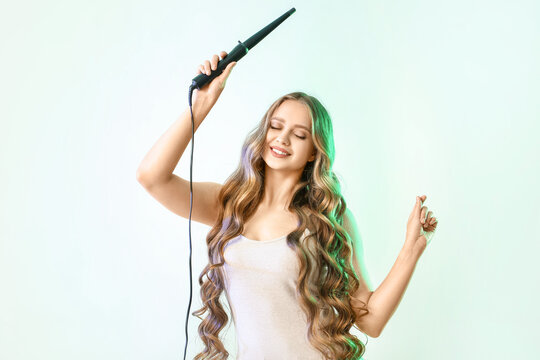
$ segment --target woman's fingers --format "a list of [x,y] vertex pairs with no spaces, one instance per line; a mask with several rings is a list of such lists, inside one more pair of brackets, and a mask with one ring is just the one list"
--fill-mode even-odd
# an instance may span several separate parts
[[210,75],[212,71],[217,69],[217,65],[219,61],[228,55],[226,51],[221,51],[219,56],[215,53],[210,60],[206,60],[201,64],[199,66],[198,71],[199,73],[203,73],[207,75]]
[[436,228],[437,224],[438,223],[436,218],[434,217],[429,218],[429,215],[432,214],[431,210],[428,214],[428,219],[425,224],[423,224],[424,231],[432,231]]
[[[427,229],[434,230],[437,225],[437,220],[433,215],[433,211],[428,211],[428,210],[427,206],[423,206],[421,207],[420,216],[420,221],[424,228]],[[426,199],[428,197],[425,195],[421,195],[423,196],[419,196],[422,204]]]
[[220,60],[218,55],[216,54],[215,53],[212,57],[211,64],[211,70],[216,70],[217,68],[217,64],[219,61]]
[[206,75],[210,75],[210,69],[211,65],[209,60],[205,60],[204,65]]
[[423,224],[425,221],[426,214],[427,208],[428,207],[424,206],[421,208],[420,217],[420,222]]

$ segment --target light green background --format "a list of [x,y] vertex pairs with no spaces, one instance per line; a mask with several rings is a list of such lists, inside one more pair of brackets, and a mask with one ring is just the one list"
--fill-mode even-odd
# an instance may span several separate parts
[[[228,51],[292,7],[298,10],[236,65],[222,96],[195,136],[194,180],[223,182],[239,162],[241,143],[273,100],[289,91],[302,90],[319,98],[333,117],[337,156],[335,168],[364,240],[367,265],[374,288],[385,279],[403,243],[407,220],[417,195],[427,194],[426,204],[440,221],[435,237],[419,261],[402,302],[379,338],[370,338],[364,359],[532,359],[538,356],[539,290],[539,194],[540,4],[535,1],[318,1],[273,2],[227,1],[64,1],[4,3],[0,17],[1,48],[0,129],[0,359],[69,359],[179,359],[183,357],[185,318],[190,294],[188,221],[171,213],[149,195],[135,179],[136,170],[145,153],[187,106],[187,90],[199,64],[221,50]],[[194,288],[191,312],[200,307],[198,277],[207,260],[205,240],[209,227],[192,222]],[[202,349],[196,317],[190,317],[188,359]],[[190,144],[174,173],[189,180]],[[226,346],[235,354],[233,325],[227,331]]]

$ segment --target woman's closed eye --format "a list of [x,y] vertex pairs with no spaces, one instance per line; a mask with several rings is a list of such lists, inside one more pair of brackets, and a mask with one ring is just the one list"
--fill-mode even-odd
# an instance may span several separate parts
[[[296,136],[301,139],[305,139],[306,137],[294,134],[296,135],[294,136]],[[277,127],[270,126],[271,129],[281,129],[279,128],[275,128]]]

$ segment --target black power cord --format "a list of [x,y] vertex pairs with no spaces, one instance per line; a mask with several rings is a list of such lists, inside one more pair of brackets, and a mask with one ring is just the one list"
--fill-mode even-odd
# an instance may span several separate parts
[[192,95],[193,91],[197,88],[194,84],[189,87],[188,100],[191,116],[192,131],[191,144],[190,169],[190,206],[188,226],[189,240],[190,251],[189,256],[189,270],[190,290],[190,294],[185,324],[185,334],[186,338],[184,351],[184,355],[183,359],[185,360],[186,356],[188,341],[188,324],[192,298],[192,253],[191,230],[191,218],[193,199],[192,179],[193,163],[194,137],[194,119],[192,109]]

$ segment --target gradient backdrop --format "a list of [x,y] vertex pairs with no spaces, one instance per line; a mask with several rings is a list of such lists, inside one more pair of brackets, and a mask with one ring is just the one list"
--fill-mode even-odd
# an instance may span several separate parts
[[[188,220],[173,214],[151,197],[136,180],[136,169],[146,152],[188,105],[187,91],[200,63],[222,50],[228,51],[292,7],[298,10],[240,61],[230,74],[225,91],[195,136],[194,181],[223,182],[238,164],[242,142],[275,98],[292,91],[304,91],[319,98],[333,118],[336,153],[335,170],[342,182],[344,195],[357,220],[363,239],[371,284],[376,288],[386,277],[404,241],[407,220],[417,195],[427,194],[426,204],[440,221],[434,238],[420,259],[401,304],[379,338],[369,338],[365,360],[416,359],[534,359],[537,353],[539,282],[540,84],[540,4],[535,1],[294,1],[253,2],[249,1],[27,1],[5,4],[0,15],[1,48],[0,133],[0,358],[8,360],[53,359],[103,360],[182,359],[185,340],[184,326],[190,292]],[[197,278],[207,261],[205,238],[210,227],[192,222],[193,300],[190,312],[200,307]],[[190,317],[188,359],[203,349],[197,332],[198,318]],[[189,180],[190,143],[174,174]],[[227,326],[225,342],[232,355],[236,355],[234,325]]]

